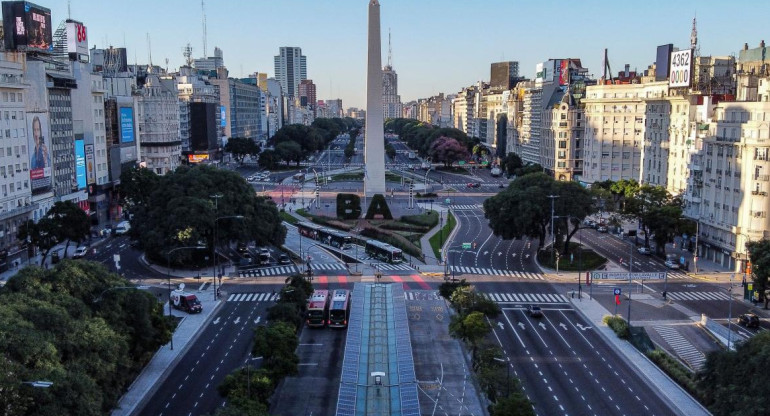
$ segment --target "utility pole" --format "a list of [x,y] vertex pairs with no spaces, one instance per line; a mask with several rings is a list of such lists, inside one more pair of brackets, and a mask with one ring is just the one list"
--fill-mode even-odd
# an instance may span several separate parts
[[554,221],[554,203],[555,199],[559,197],[558,195],[548,195],[547,197],[551,199],[551,224],[552,246],[552,262],[554,262],[555,250],[555,244]]

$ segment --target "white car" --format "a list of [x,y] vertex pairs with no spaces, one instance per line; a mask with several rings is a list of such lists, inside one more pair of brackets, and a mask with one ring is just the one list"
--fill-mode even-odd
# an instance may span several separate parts
[[651,249],[643,246],[638,248],[638,252],[641,254],[646,255],[651,255]]
[[84,246],[78,246],[73,255],[73,259],[84,258],[88,251],[88,247]]
[[679,264],[671,260],[666,260],[664,264],[667,267],[674,270],[679,269]]

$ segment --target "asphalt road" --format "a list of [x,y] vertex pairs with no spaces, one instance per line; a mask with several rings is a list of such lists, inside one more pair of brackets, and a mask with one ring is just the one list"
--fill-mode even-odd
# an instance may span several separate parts
[[[667,415],[673,413],[666,404],[657,397],[651,389],[601,337],[565,300],[561,303],[556,295],[564,295],[565,291],[547,283],[509,282],[503,285],[478,283],[479,290],[486,292],[493,290],[506,290],[508,294],[538,296],[547,301],[502,303],[503,313],[492,325],[499,344],[511,366],[511,376],[520,378],[526,394],[534,403],[537,414],[548,415],[586,414],[591,415]],[[524,308],[529,304],[539,304],[543,310],[543,316],[539,318],[530,317]]]
[[[253,340],[253,327],[265,319],[267,309],[274,302],[264,301],[251,302],[226,302],[220,309],[212,321],[205,327],[197,340],[181,358],[166,380],[147,402],[141,413],[145,415],[167,415],[210,414],[225,403],[217,391],[217,387],[227,375],[236,369],[247,365]],[[265,286],[263,293],[270,293]]]

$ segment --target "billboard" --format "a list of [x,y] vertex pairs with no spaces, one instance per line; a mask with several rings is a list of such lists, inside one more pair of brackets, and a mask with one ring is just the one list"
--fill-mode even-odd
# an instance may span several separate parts
[[53,51],[52,37],[51,14],[50,9],[42,7],[26,1],[11,1],[2,3],[4,38],[5,48],[11,50],[34,51],[49,52]]
[[655,80],[658,81],[663,81],[668,78],[670,63],[670,57],[673,50],[673,44],[665,44],[657,47],[656,59]]
[[81,22],[71,20],[67,20],[66,24],[67,40],[67,51],[71,59],[86,62],[89,60],[89,53],[86,28]]
[[77,188],[79,190],[85,189],[87,184],[86,175],[86,160],[84,140],[82,139],[76,139],[74,145],[75,143],[75,165],[76,169],[75,173],[76,178]]
[[567,85],[569,81],[569,60],[564,59],[560,61],[559,81],[559,85],[562,86]]
[[221,127],[226,127],[226,107],[224,106],[220,106],[220,113],[221,123]]
[[689,87],[691,83],[692,55],[692,50],[683,50],[671,53],[670,69],[669,76],[669,87]]
[[135,139],[134,134],[134,130],[133,107],[119,107],[119,119],[120,131],[121,143],[127,143],[134,142]]
[[50,187],[52,174],[51,157],[48,139],[50,138],[49,131],[48,117],[47,113],[31,113],[27,115],[27,122],[28,144],[30,151],[30,173],[31,187],[33,191]]
[[543,82],[547,77],[547,72],[546,74],[547,69],[544,63],[539,63],[537,64],[536,65],[536,70],[535,81],[538,82]]
[[207,154],[189,154],[188,157],[188,161],[191,163],[198,163],[203,162],[209,159],[209,155]]
[[89,144],[84,147],[85,152],[86,170],[86,178],[87,184],[92,184],[96,183],[95,173],[95,169],[94,167],[95,163],[94,152],[94,144]]

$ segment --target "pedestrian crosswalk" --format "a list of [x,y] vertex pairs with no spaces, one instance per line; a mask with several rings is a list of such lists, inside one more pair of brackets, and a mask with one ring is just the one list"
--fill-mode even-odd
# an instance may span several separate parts
[[295,265],[288,265],[286,266],[280,266],[243,270],[239,270],[239,277],[255,277],[266,276],[289,275],[299,273],[299,271]]
[[228,302],[274,302],[280,299],[280,295],[274,292],[270,293],[264,292],[253,292],[251,293],[234,293],[229,295],[227,299]]
[[693,370],[697,371],[702,368],[706,360],[705,355],[682,336],[674,327],[668,326],[654,326],[653,328],[684,362],[688,364]]
[[453,205],[449,205],[448,208],[452,210],[479,210],[483,209],[483,206],[478,204],[457,204]]
[[451,266],[450,270],[457,273],[474,274],[505,276],[514,277],[537,280],[544,280],[542,273],[516,271],[486,268],[482,268],[463,266]]
[[[342,270],[347,271],[349,267],[345,264],[341,263],[312,263],[311,261],[310,265],[311,269],[316,270],[332,270],[337,271]],[[409,271],[415,270],[407,264],[396,264],[380,263],[372,264],[372,266],[380,270],[385,270],[390,271],[394,270]]]
[[484,296],[498,303],[569,303],[568,299],[564,295],[558,294],[528,293],[485,293]]
[[726,301],[730,300],[729,294],[725,292],[711,291],[705,291],[701,292],[697,291],[687,292],[668,292],[667,295],[670,299],[676,300],[691,301]]
[[412,301],[436,300],[440,300],[442,299],[438,292],[434,291],[426,291],[404,291],[405,300]]

